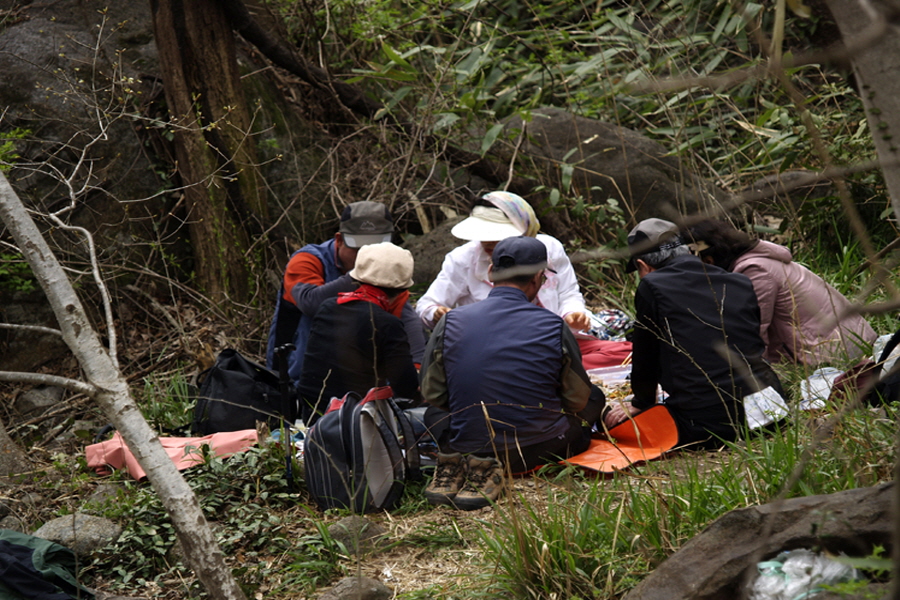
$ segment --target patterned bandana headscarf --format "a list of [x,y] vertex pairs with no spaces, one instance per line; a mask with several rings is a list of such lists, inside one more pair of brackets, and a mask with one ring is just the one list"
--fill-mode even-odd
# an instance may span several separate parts
[[531,237],[535,237],[540,229],[540,224],[532,207],[522,198],[514,193],[503,191],[494,191],[483,196],[483,199],[493,204],[503,212],[515,227],[519,228],[523,235]]

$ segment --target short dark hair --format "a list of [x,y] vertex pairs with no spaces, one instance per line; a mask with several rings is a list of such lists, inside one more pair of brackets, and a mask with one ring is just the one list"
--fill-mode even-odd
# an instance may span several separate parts
[[689,248],[685,244],[672,247],[668,247],[656,250],[635,256],[633,260],[641,260],[651,267],[655,269],[661,268],[671,259],[676,257],[690,254]]
[[531,282],[534,278],[536,274],[527,274],[525,275],[519,275],[506,278],[501,281],[495,282],[495,285],[500,284],[512,284],[518,287],[523,287]]
[[385,293],[388,297],[393,299],[403,292],[408,290],[405,288],[391,288],[376,286]]
[[718,219],[710,219],[700,222],[689,228],[684,235],[686,243],[694,244],[697,249],[697,254],[702,258],[710,258],[716,266],[730,271],[738,257],[756,246],[758,242],[745,232],[736,228],[729,222]]

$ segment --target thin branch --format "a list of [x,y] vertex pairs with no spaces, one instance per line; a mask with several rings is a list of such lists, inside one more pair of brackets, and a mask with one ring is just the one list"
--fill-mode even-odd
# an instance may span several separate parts
[[81,381],[63,377],[46,374],[19,372],[0,371],[0,381],[19,383],[28,383],[38,385],[49,385],[64,388],[76,393],[83,394],[90,397],[94,397],[100,390],[92,385]]
[[33,331],[31,332],[51,334],[62,337],[62,333],[60,330],[46,327],[30,325],[25,325],[6,323],[0,323],[0,329],[18,330]]
[[679,91],[699,87],[720,90],[730,88],[752,79],[760,79],[774,75],[783,70],[801,66],[831,63],[845,63],[855,56],[871,48],[873,44],[889,32],[889,23],[883,19],[872,21],[869,27],[858,36],[848,42],[835,44],[825,49],[798,54],[791,61],[771,61],[750,68],[737,70],[726,75],[697,77],[682,77],[658,80],[634,85],[629,89],[632,94],[642,94]]

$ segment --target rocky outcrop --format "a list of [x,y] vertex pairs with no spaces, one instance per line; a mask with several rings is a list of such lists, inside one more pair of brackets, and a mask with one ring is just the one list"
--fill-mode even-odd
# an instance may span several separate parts
[[[61,211],[62,220],[92,233],[108,281],[127,283],[148,270],[188,279],[193,268],[186,212],[175,169],[149,2],[58,1],[21,3],[0,2],[9,11],[0,30],[0,137],[14,140],[16,158],[9,149],[0,151],[0,159],[15,163],[6,174],[16,192],[28,206],[45,213]],[[300,112],[285,92],[286,82],[249,52],[237,55],[254,126],[247,143],[254,143],[268,194],[270,221],[261,225],[283,241],[273,253],[285,263],[292,249],[321,222],[326,195],[322,167],[327,139],[301,119]],[[28,371],[68,353],[61,339],[50,334],[4,330],[0,332],[0,370]],[[55,328],[59,327],[40,290],[25,293],[11,288],[0,272],[0,322]],[[76,232],[48,228],[48,239],[61,258],[84,266],[86,240]],[[154,292],[152,278],[142,289]]]
[[728,200],[729,194],[696,175],[664,146],[630,129],[573,114],[557,108],[544,108],[531,111],[531,120],[527,122],[517,115],[505,125],[505,134],[513,138],[522,136],[517,152],[520,161],[531,161],[562,189],[562,165],[572,166],[571,195],[580,195],[596,204],[605,204],[610,197],[620,203],[629,222],[633,223],[649,217],[676,219],[681,215],[705,211]]
[[800,548],[820,548],[836,554],[842,552],[852,556],[868,556],[875,545],[890,547],[892,526],[891,507],[894,483],[887,483],[876,487],[851,490],[834,494],[796,498],[765,505],[732,511],[718,519],[659,566],[656,570],[625,596],[625,600],[730,600],[743,597],[741,591],[746,573],[760,561],[771,559],[782,551]]
[[453,236],[449,230],[465,217],[458,217],[443,222],[429,233],[414,237],[408,240],[404,245],[414,256],[414,267],[413,280],[417,289],[421,288],[421,292],[424,292],[440,271],[445,255],[452,250],[467,242]]

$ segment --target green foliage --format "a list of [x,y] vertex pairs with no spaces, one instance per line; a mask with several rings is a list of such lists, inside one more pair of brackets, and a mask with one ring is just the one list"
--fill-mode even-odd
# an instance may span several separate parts
[[[205,515],[218,533],[218,543],[227,556],[241,555],[245,559],[236,571],[240,583],[249,588],[256,588],[271,575],[269,557],[280,556],[302,566],[302,575],[295,575],[294,581],[306,576],[309,586],[333,573],[337,565],[330,559],[337,549],[330,540],[324,539],[316,524],[309,524],[310,533],[298,542],[291,534],[297,523],[285,519],[298,504],[298,496],[285,493],[283,450],[274,444],[259,448],[253,448],[225,459],[211,455],[206,446],[199,449],[206,462],[187,470],[184,475],[198,499]],[[175,532],[159,500],[149,486],[129,483],[126,495],[104,511],[104,516],[117,520],[124,528],[123,534],[94,561],[88,570],[101,573],[112,570],[124,590],[134,586],[155,585],[174,576],[184,576],[185,567],[178,551],[172,551],[176,544]]]
[[496,564],[500,585],[510,598],[584,598],[607,597],[625,591],[636,583],[633,574],[649,567],[645,559],[631,560],[630,539],[619,535],[619,528],[615,517],[623,506],[620,497],[593,481],[575,485],[575,491],[549,486],[546,504],[529,502],[523,499],[496,508],[498,517],[492,525],[486,524],[479,537],[488,561]]
[[[861,102],[843,72],[812,65],[787,68],[783,78],[743,74],[768,63],[768,53],[759,47],[756,32],[775,38],[775,6],[757,2],[735,3],[712,0],[647,0],[630,4],[609,0],[588,4],[565,0],[550,3],[429,0],[412,8],[391,0],[361,3],[310,0],[301,4],[283,1],[279,4],[299,47],[310,56],[324,55],[327,63],[385,103],[379,118],[387,114],[505,163],[517,132],[502,130],[502,120],[517,114],[527,122],[532,108],[551,106],[637,130],[662,143],[698,174],[736,192],[759,177],[790,169],[820,169],[825,165],[813,142],[818,135],[835,165],[871,160],[876,155]],[[604,205],[596,196],[569,188],[573,165],[561,164],[554,173],[537,172],[520,159],[510,162],[518,174],[526,174],[543,182],[548,206],[572,216],[576,236],[595,246],[614,243],[619,222],[591,223],[581,218],[586,206]],[[864,211],[865,223],[889,236],[893,230],[884,218],[885,193],[880,174],[873,172],[850,177],[854,185],[864,187],[872,209]],[[789,13],[783,28],[785,57],[805,49],[818,34],[819,20],[798,9]],[[804,227],[813,236],[834,222],[846,223],[838,198],[828,197],[809,209]],[[654,86],[664,80],[707,76],[729,78],[731,83],[693,85],[662,92]],[[789,81],[796,93],[786,91],[782,81]]]
[[[612,479],[584,479],[574,472],[561,472],[547,489],[545,501],[529,502],[522,499],[496,507],[497,519],[491,524],[485,523],[478,539],[488,563],[496,568],[498,582],[511,598],[614,597],[630,589],[652,568],[721,515],[733,509],[769,502],[780,494],[789,497],[822,494],[871,485],[891,479],[896,418],[900,413],[900,406],[891,405],[882,412],[863,409],[851,412],[838,424],[828,442],[807,455],[813,436],[804,413],[794,415],[793,424],[768,435],[753,435],[745,443],[730,445],[728,453],[686,452],[668,461],[653,461]],[[795,484],[783,490],[796,470],[801,472]]]
[[30,130],[17,127],[8,132],[0,134],[0,171],[4,172],[8,172],[18,160],[20,158],[16,146],[16,142],[27,139],[31,134]]
[[156,430],[162,432],[182,429],[190,424],[193,410],[196,400],[196,392],[181,371],[171,374],[156,373],[145,378],[143,392],[136,399],[145,418]]
[[21,253],[6,253],[0,253],[0,290],[14,292],[28,292],[38,289],[30,268]]

